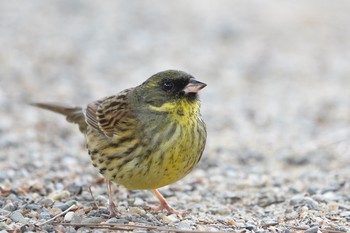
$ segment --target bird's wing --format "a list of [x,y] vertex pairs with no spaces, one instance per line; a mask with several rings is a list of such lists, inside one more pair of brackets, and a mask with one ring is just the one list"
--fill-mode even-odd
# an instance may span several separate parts
[[130,108],[127,97],[127,93],[133,89],[128,89],[121,92],[117,95],[106,97],[97,101],[88,104],[86,111],[86,121],[89,125],[98,130],[105,135],[111,138],[113,135],[117,135],[128,130],[133,127],[135,120],[134,114]]

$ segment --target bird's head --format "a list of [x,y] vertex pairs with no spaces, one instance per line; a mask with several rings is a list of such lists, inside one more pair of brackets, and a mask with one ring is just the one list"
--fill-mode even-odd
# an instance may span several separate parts
[[159,107],[167,103],[175,103],[180,102],[184,100],[189,103],[198,101],[198,92],[207,85],[194,79],[194,77],[182,71],[172,70],[167,70],[155,74],[145,81],[144,83],[137,87],[138,96],[141,101]]

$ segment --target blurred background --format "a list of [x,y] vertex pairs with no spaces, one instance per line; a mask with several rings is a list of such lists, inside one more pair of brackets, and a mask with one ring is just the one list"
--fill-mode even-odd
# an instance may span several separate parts
[[[350,147],[350,64],[350,4],[347,0],[331,1],[324,0],[291,2],[279,1],[184,0],[170,1],[149,0],[141,1],[108,1],[78,0],[36,1],[0,1],[0,16],[0,180],[4,186],[18,187],[27,182],[28,177],[34,179],[53,179],[59,177],[65,182],[78,181],[85,185],[98,176],[91,165],[84,147],[84,141],[75,126],[68,125],[62,117],[30,107],[28,103],[34,101],[62,102],[80,106],[102,97],[117,93],[126,88],[138,85],[154,73],[168,69],[179,69],[187,72],[209,85],[201,92],[202,114],[208,128],[208,143],[202,162],[192,175],[180,182],[181,185],[200,179],[204,180],[198,194],[214,195],[213,205],[226,204],[225,197],[235,195],[251,203],[249,189],[259,196],[261,191],[261,184],[282,187],[288,200],[288,190],[293,189],[300,193],[307,192],[311,187],[317,192],[343,182],[345,186],[341,195],[349,202],[349,193],[344,191],[349,189]],[[223,190],[217,194],[213,190]]]

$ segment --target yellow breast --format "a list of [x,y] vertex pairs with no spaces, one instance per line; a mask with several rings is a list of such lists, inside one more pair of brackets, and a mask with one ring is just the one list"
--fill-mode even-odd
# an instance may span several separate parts
[[188,107],[188,103],[184,101],[179,103],[167,103],[159,107],[150,105],[150,109],[156,112],[163,112],[167,114],[160,119],[157,117],[155,121],[159,119],[159,123],[154,126],[148,125],[142,125],[142,129],[134,135],[117,135],[110,139],[102,138],[93,130],[87,134],[88,146],[94,165],[99,168],[101,173],[107,178],[130,189],[155,189],[172,183],[186,176],[194,167],[200,159],[204,149],[206,140],[206,133],[205,126],[199,115],[199,103],[195,103],[195,106]]

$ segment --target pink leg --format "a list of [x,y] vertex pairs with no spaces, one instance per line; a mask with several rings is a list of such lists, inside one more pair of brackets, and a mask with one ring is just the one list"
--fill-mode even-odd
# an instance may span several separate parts
[[154,211],[160,211],[164,209],[165,209],[170,213],[179,215],[184,214],[184,212],[175,210],[168,204],[166,200],[163,196],[157,189],[153,189],[152,191],[157,198],[160,202],[160,205],[157,207],[152,207],[150,208]]

